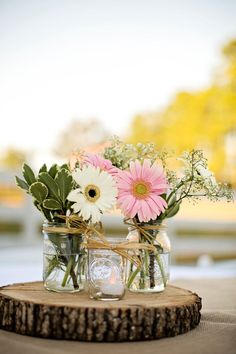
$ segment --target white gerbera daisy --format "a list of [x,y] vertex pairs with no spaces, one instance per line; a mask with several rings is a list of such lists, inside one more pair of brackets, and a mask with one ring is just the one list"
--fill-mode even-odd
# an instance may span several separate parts
[[104,171],[100,171],[100,169],[89,165],[81,169],[77,169],[72,172],[72,175],[79,187],[76,189],[70,192],[67,198],[70,201],[75,202],[72,206],[73,210],[86,221],[90,220],[94,223],[99,222],[101,218],[101,214],[105,211],[111,208],[115,205],[117,193],[117,189],[114,180],[111,175]]

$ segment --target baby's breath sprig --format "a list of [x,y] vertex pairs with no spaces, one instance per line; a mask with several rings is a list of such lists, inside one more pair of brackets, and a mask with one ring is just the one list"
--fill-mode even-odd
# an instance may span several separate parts
[[158,217],[159,220],[174,216],[178,212],[183,199],[191,200],[194,204],[203,197],[204,197],[212,201],[217,201],[223,198],[228,201],[232,201],[233,197],[232,191],[226,183],[218,183],[215,178],[213,173],[208,168],[208,162],[202,150],[195,149],[183,152],[177,159],[183,163],[183,166],[179,172],[169,168],[169,159],[175,156],[174,152],[171,152],[164,149],[159,151],[154,144],[150,143],[127,144],[123,142],[116,136],[111,139],[111,145],[104,150],[104,157],[112,162],[112,164],[122,170],[125,170],[129,168],[131,161],[139,160],[142,164],[145,159],[149,159],[152,163],[156,162],[161,164],[165,172],[170,189],[165,197],[168,207],[165,212]]
[[122,142],[116,135],[111,140],[111,145],[105,149],[104,154],[104,158],[105,158],[111,161],[113,165],[123,170],[128,169],[131,161],[139,160],[142,164],[145,159],[149,159],[153,163],[158,159],[163,163],[163,168],[168,155],[167,151],[159,152],[154,143],[149,143],[143,144],[145,143],[130,144]]
[[217,201],[222,198],[225,198],[228,202],[233,200],[233,196],[232,192],[229,186],[225,183],[218,183],[215,178],[213,173],[208,169],[207,164],[207,160],[203,153],[203,151],[199,150],[193,150],[189,152],[185,151],[178,159],[184,163],[183,174],[182,178],[180,178],[178,182],[174,187],[172,185],[172,190],[168,198],[170,201],[170,196],[174,195],[179,196],[176,198],[176,202],[180,202],[185,198],[195,201],[199,200],[201,197],[205,197],[212,201]]

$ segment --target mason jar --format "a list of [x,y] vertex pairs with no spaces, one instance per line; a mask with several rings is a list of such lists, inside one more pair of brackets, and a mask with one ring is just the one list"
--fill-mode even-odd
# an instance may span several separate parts
[[147,293],[152,292],[160,292],[164,290],[169,280],[170,252],[170,240],[167,233],[167,229],[165,224],[158,224],[154,225],[149,223],[143,223],[142,225],[145,231],[148,235],[148,239],[141,233],[139,229],[132,227],[129,228],[129,232],[127,239],[131,242],[138,242],[152,244],[155,248],[155,252],[148,250],[140,249],[135,252],[140,262],[139,266],[129,262],[127,262],[126,269],[126,284],[128,289],[133,292]]
[[47,290],[59,292],[77,292],[83,290],[85,282],[86,260],[86,251],[81,246],[83,238],[81,234],[70,234],[65,224],[60,223],[44,222],[43,227],[44,242],[43,249],[43,276],[44,286]]
[[[119,300],[123,297],[125,292],[125,288],[124,267],[125,261],[122,256],[111,249],[104,249],[94,248],[96,249],[88,248],[88,280],[87,285],[90,298],[98,300]],[[123,241],[125,241],[120,238],[116,238],[112,237],[111,238],[107,238],[107,240],[111,246],[111,248],[116,246]]]

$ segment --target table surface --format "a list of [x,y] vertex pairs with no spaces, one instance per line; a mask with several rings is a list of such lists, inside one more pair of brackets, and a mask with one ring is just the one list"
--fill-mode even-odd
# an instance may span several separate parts
[[75,354],[99,354],[105,352],[108,354],[125,354],[131,351],[136,354],[155,354],[159,353],[164,354],[230,354],[236,354],[236,278],[230,278],[226,279],[211,279],[179,280],[172,283],[198,293],[202,298],[203,307],[200,325],[195,329],[185,334],[171,338],[167,338],[159,340],[124,343],[92,343],[69,341],[43,339],[24,336],[0,330],[0,353],[5,354],[62,354],[66,353]]

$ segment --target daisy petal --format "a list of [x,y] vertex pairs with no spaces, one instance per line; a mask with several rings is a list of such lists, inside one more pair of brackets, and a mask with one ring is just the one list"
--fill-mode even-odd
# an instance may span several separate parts
[[76,189],[72,191],[71,191],[67,197],[68,200],[71,201],[77,201],[77,200],[79,196],[80,195],[81,195],[80,189]]

